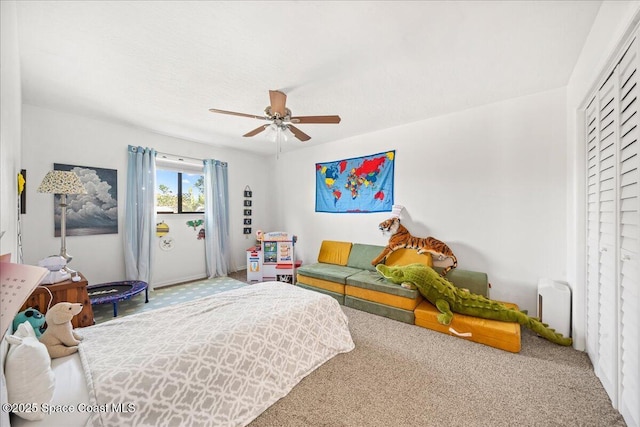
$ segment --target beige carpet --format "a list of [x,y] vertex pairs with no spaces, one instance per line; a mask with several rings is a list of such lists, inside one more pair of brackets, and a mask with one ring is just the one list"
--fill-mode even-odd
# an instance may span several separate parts
[[411,325],[343,307],[349,318],[352,335],[357,348],[349,353],[337,356],[305,378],[289,395],[279,401],[251,423],[251,427],[272,426],[625,426],[622,416],[615,410],[596,376],[586,353],[552,344],[523,328],[521,353],[514,354]]
[[[356,347],[352,352],[339,355],[323,365],[307,377],[288,394],[251,423],[251,427],[278,426],[570,426],[626,426],[621,416],[612,406],[585,353],[550,343],[523,328],[521,353],[514,354],[346,307],[342,307],[349,318],[350,328]],[[181,294],[165,304],[201,296],[197,289],[199,282],[167,288],[163,292]],[[125,315],[151,308],[143,297],[121,302],[119,312]],[[232,280],[246,281],[246,273],[241,271],[220,279],[222,286],[206,286],[207,292],[220,292],[225,285],[243,286]],[[111,305],[103,305],[105,321],[112,317]],[[150,294],[150,299],[162,304],[163,299]]]

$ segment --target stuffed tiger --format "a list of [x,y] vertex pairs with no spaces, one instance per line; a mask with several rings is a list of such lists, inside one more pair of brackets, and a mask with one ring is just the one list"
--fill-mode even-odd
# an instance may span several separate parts
[[383,233],[390,232],[391,236],[388,244],[377,258],[372,261],[371,265],[377,265],[388,255],[396,250],[404,248],[417,249],[419,254],[430,253],[439,260],[443,260],[446,258],[451,258],[453,263],[443,269],[440,276],[445,276],[450,270],[457,267],[457,259],[450,248],[443,242],[432,237],[420,238],[412,236],[406,228],[400,224],[400,218],[394,217],[379,224],[379,228]]

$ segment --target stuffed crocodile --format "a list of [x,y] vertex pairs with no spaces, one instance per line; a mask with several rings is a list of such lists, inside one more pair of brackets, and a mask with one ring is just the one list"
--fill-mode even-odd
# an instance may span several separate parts
[[442,313],[437,316],[438,322],[445,325],[450,324],[454,312],[466,315],[495,320],[503,321],[516,322],[532,330],[544,338],[556,344],[567,346],[572,345],[572,339],[561,335],[536,318],[530,317],[524,312],[507,307],[501,303],[456,287],[455,285],[439,275],[435,270],[423,264],[412,264],[405,266],[388,266],[380,264],[375,267],[381,275],[392,282],[397,284],[410,283],[414,284],[422,295]]

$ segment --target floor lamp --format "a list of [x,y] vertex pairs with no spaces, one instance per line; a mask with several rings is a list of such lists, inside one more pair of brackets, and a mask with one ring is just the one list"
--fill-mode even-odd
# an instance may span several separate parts
[[[73,171],[67,171],[54,170],[47,173],[37,190],[40,193],[60,194],[61,219],[60,224],[61,243],[60,256],[64,258],[68,264],[73,258],[66,252],[66,215],[67,203],[66,196],[74,194],[87,194],[86,190],[79,178]],[[71,270],[65,267],[67,271]]]

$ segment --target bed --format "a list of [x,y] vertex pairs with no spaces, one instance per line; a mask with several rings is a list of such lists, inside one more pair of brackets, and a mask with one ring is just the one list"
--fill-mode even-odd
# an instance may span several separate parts
[[285,395],[307,375],[331,358],[354,348],[346,317],[337,302],[331,297],[279,282],[264,282],[221,293],[197,300],[113,320],[97,325],[77,330],[84,338],[77,354],[51,361],[56,378],[52,405],[45,408],[53,411],[40,421],[30,421],[11,415],[11,426],[89,425],[94,426],[214,426],[244,426]]

